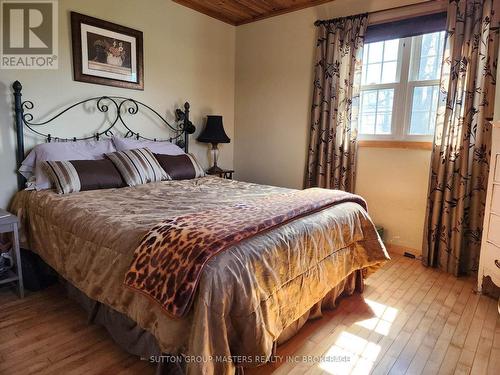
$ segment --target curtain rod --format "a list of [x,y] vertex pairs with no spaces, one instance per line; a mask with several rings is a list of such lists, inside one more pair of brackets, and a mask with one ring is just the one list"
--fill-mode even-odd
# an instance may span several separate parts
[[369,15],[369,13],[362,13],[360,14],[347,16],[335,18],[334,19],[322,20],[316,20],[314,23],[315,26],[318,26],[322,24],[326,24],[334,22],[337,22],[341,20],[345,20],[352,19],[360,17],[368,17]]
[[[396,7],[360,14],[323,20],[318,20],[314,22],[314,26],[318,26],[322,24],[327,24],[336,21],[344,19],[350,19],[356,17],[367,15],[371,18],[371,17],[375,16],[383,15],[389,12],[402,10],[410,8],[416,8],[423,7],[427,6],[431,4],[436,5],[441,5],[432,11],[427,12],[428,14],[446,10],[445,6],[446,2],[442,0],[427,0],[427,1]],[[372,23],[381,23],[376,21]]]

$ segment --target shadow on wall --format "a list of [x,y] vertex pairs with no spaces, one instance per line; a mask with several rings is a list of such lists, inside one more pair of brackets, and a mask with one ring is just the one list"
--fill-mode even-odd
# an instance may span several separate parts
[[4,120],[10,119],[10,114],[12,110],[9,106],[7,99],[7,95],[11,94],[11,89],[7,87],[4,83],[0,82],[0,113],[2,114],[0,130],[0,136],[1,134],[0,140],[1,144],[0,151],[1,155],[7,152],[7,144],[8,140],[7,137],[11,136],[10,132],[13,128],[12,129],[13,123],[10,127]]
[[[309,155],[311,136],[311,125],[312,111],[314,88],[314,83],[316,73],[315,70],[316,62],[317,48],[315,47],[312,54],[311,59],[311,64],[312,68],[309,73],[310,77],[309,81],[311,82],[309,92],[309,108],[307,117],[308,121],[306,127],[306,137],[305,152],[304,150],[306,156],[305,161],[303,168],[303,175],[302,188],[307,188],[308,171]],[[316,43],[317,37],[317,28],[313,24],[314,30],[314,43]],[[317,19],[323,19],[318,16]]]
[[[17,183],[16,176],[15,136],[15,127],[13,119],[13,109],[11,105],[13,102],[10,98],[12,94],[12,88],[5,85],[5,83],[0,82],[0,161],[0,190],[9,194],[8,196],[12,197],[16,190]],[[7,201],[0,201],[0,207],[6,207],[9,202]]]
[[10,118],[10,114],[12,110],[9,106],[7,99],[7,95],[9,95],[11,90],[7,87],[4,83],[0,82],[0,112],[2,115],[0,130],[0,143],[1,141],[0,153],[2,156],[6,155],[8,148],[8,139],[11,135],[11,130],[13,130],[13,124],[7,124],[8,120],[6,119]]

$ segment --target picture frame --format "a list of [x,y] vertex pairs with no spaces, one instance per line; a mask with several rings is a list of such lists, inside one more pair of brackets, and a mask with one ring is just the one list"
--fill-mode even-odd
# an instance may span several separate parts
[[143,43],[143,33],[137,30],[75,12],[71,12],[72,47],[74,80],[84,82],[140,90],[144,90]]

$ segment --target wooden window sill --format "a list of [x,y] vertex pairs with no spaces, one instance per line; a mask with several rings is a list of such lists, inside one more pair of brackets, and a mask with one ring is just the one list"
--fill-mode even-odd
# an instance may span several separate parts
[[406,149],[427,150],[432,150],[433,142],[402,141],[382,140],[359,140],[358,143],[359,147],[380,148],[395,148]]

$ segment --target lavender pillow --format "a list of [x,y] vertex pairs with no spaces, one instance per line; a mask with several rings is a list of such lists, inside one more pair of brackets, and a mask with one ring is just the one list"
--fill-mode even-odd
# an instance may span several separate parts
[[104,159],[104,154],[117,151],[111,139],[106,139],[98,141],[94,140],[80,141],[55,142],[40,144],[34,147],[20,166],[19,171],[23,176],[31,182],[28,188],[33,188],[37,190],[41,190],[51,188],[51,183],[49,178],[42,167],[42,161],[58,161],[81,160],[97,160]]
[[171,142],[167,141],[151,141],[139,139],[139,140],[131,138],[113,137],[113,141],[117,151],[126,151],[135,149],[146,148],[152,152],[156,154],[171,155],[182,155],[186,153],[179,147]]

